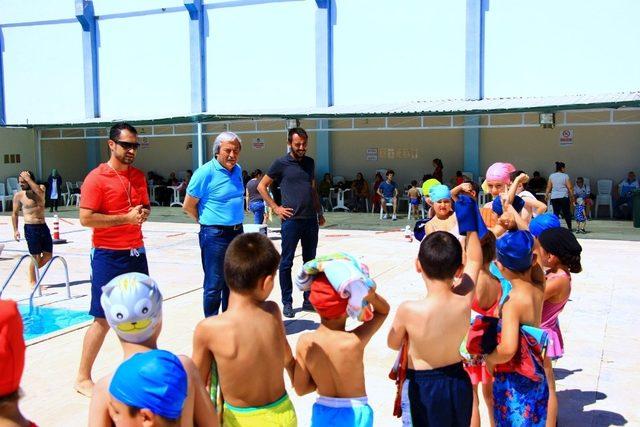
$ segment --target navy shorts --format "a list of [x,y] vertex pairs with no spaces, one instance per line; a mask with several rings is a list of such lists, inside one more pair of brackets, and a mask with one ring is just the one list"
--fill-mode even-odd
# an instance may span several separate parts
[[96,248],[92,250],[91,267],[92,272],[91,291],[91,303],[89,313],[92,316],[99,318],[105,318],[105,314],[100,302],[103,287],[112,279],[122,274],[133,272],[138,272],[148,275],[148,267],[147,260],[144,248],[140,248],[135,250],[139,255],[134,255],[135,251],[126,250],[113,250]]
[[470,426],[473,398],[472,386],[469,376],[460,363],[455,364],[431,370],[422,370],[418,371],[409,369],[407,373],[410,407],[413,426],[451,426],[466,427]]
[[27,241],[29,253],[33,255],[38,255],[45,252],[52,253],[53,245],[51,234],[47,224],[24,224],[24,236],[26,241]]

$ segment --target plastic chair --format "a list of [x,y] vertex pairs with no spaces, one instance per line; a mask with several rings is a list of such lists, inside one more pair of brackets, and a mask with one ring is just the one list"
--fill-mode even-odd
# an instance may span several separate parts
[[341,209],[349,213],[350,209],[344,205],[344,194],[352,190],[348,189],[344,190],[338,189],[337,192],[336,206],[333,206],[332,211],[334,211],[337,209]]
[[613,182],[612,180],[605,179],[603,180],[597,180],[597,187],[598,193],[596,197],[595,206],[594,218],[598,218],[598,209],[600,205],[608,205],[610,213],[610,218],[613,218],[613,206],[611,192],[612,192]]
[[8,195],[12,195],[16,193],[16,192],[20,190],[18,179],[15,177],[10,177],[6,179],[6,191]]
[[78,193],[74,193],[73,190],[73,184],[69,181],[66,182],[67,191],[67,195],[66,206],[70,206],[72,204],[79,205],[80,198],[80,194]]
[[0,200],[3,213],[5,210],[5,202],[7,202],[11,203],[14,196],[6,194],[6,190],[5,185],[4,183],[0,183]]
[[473,181],[473,173],[469,172],[462,172],[462,175],[467,177],[468,178],[472,181]]
[[393,203],[391,202],[387,202],[385,198],[383,197],[381,197],[380,204],[380,208],[379,219],[382,220],[383,218],[384,212],[382,206],[383,202],[387,208],[391,207],[391,211],[393,211]]

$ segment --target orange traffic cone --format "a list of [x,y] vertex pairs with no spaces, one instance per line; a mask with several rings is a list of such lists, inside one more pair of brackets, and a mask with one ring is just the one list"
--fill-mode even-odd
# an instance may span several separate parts
[[53,244],[62,244],[67,243],[67,239],[60,239],[59,224],[59,219],[58,215],[54,215],[53,236]]

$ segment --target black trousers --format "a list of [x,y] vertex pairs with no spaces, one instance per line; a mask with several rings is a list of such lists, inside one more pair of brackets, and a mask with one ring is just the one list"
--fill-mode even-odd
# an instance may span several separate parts
[[567,226],[571,231],[572,225],[571,220],[572,216],[570,208],[570,199],[567,197],[561,198],[551,199],[551,203],[553,208],[553,212],[558,216],[562,215],[566,222]]

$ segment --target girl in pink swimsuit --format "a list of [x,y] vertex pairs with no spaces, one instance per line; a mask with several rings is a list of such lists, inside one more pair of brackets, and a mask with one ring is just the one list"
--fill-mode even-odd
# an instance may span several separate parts
[[573,233],[565,228],[558,227],[545,230],[539,236],[541,265],[546,268],[544,302],[542,312],[542,318],[540,327],[546,331],[550,339],[544,362],[545,372],[549,386],[549,399],[546,426],[555,426],[557,421],[558,405],[555,387],[555,380],[551,361],[562,357],[564,352],[562,336],[558,320],[559,315],[568,301],[571,293],[571,273],[579,273],[582,269],[580,261],[581,247]]

